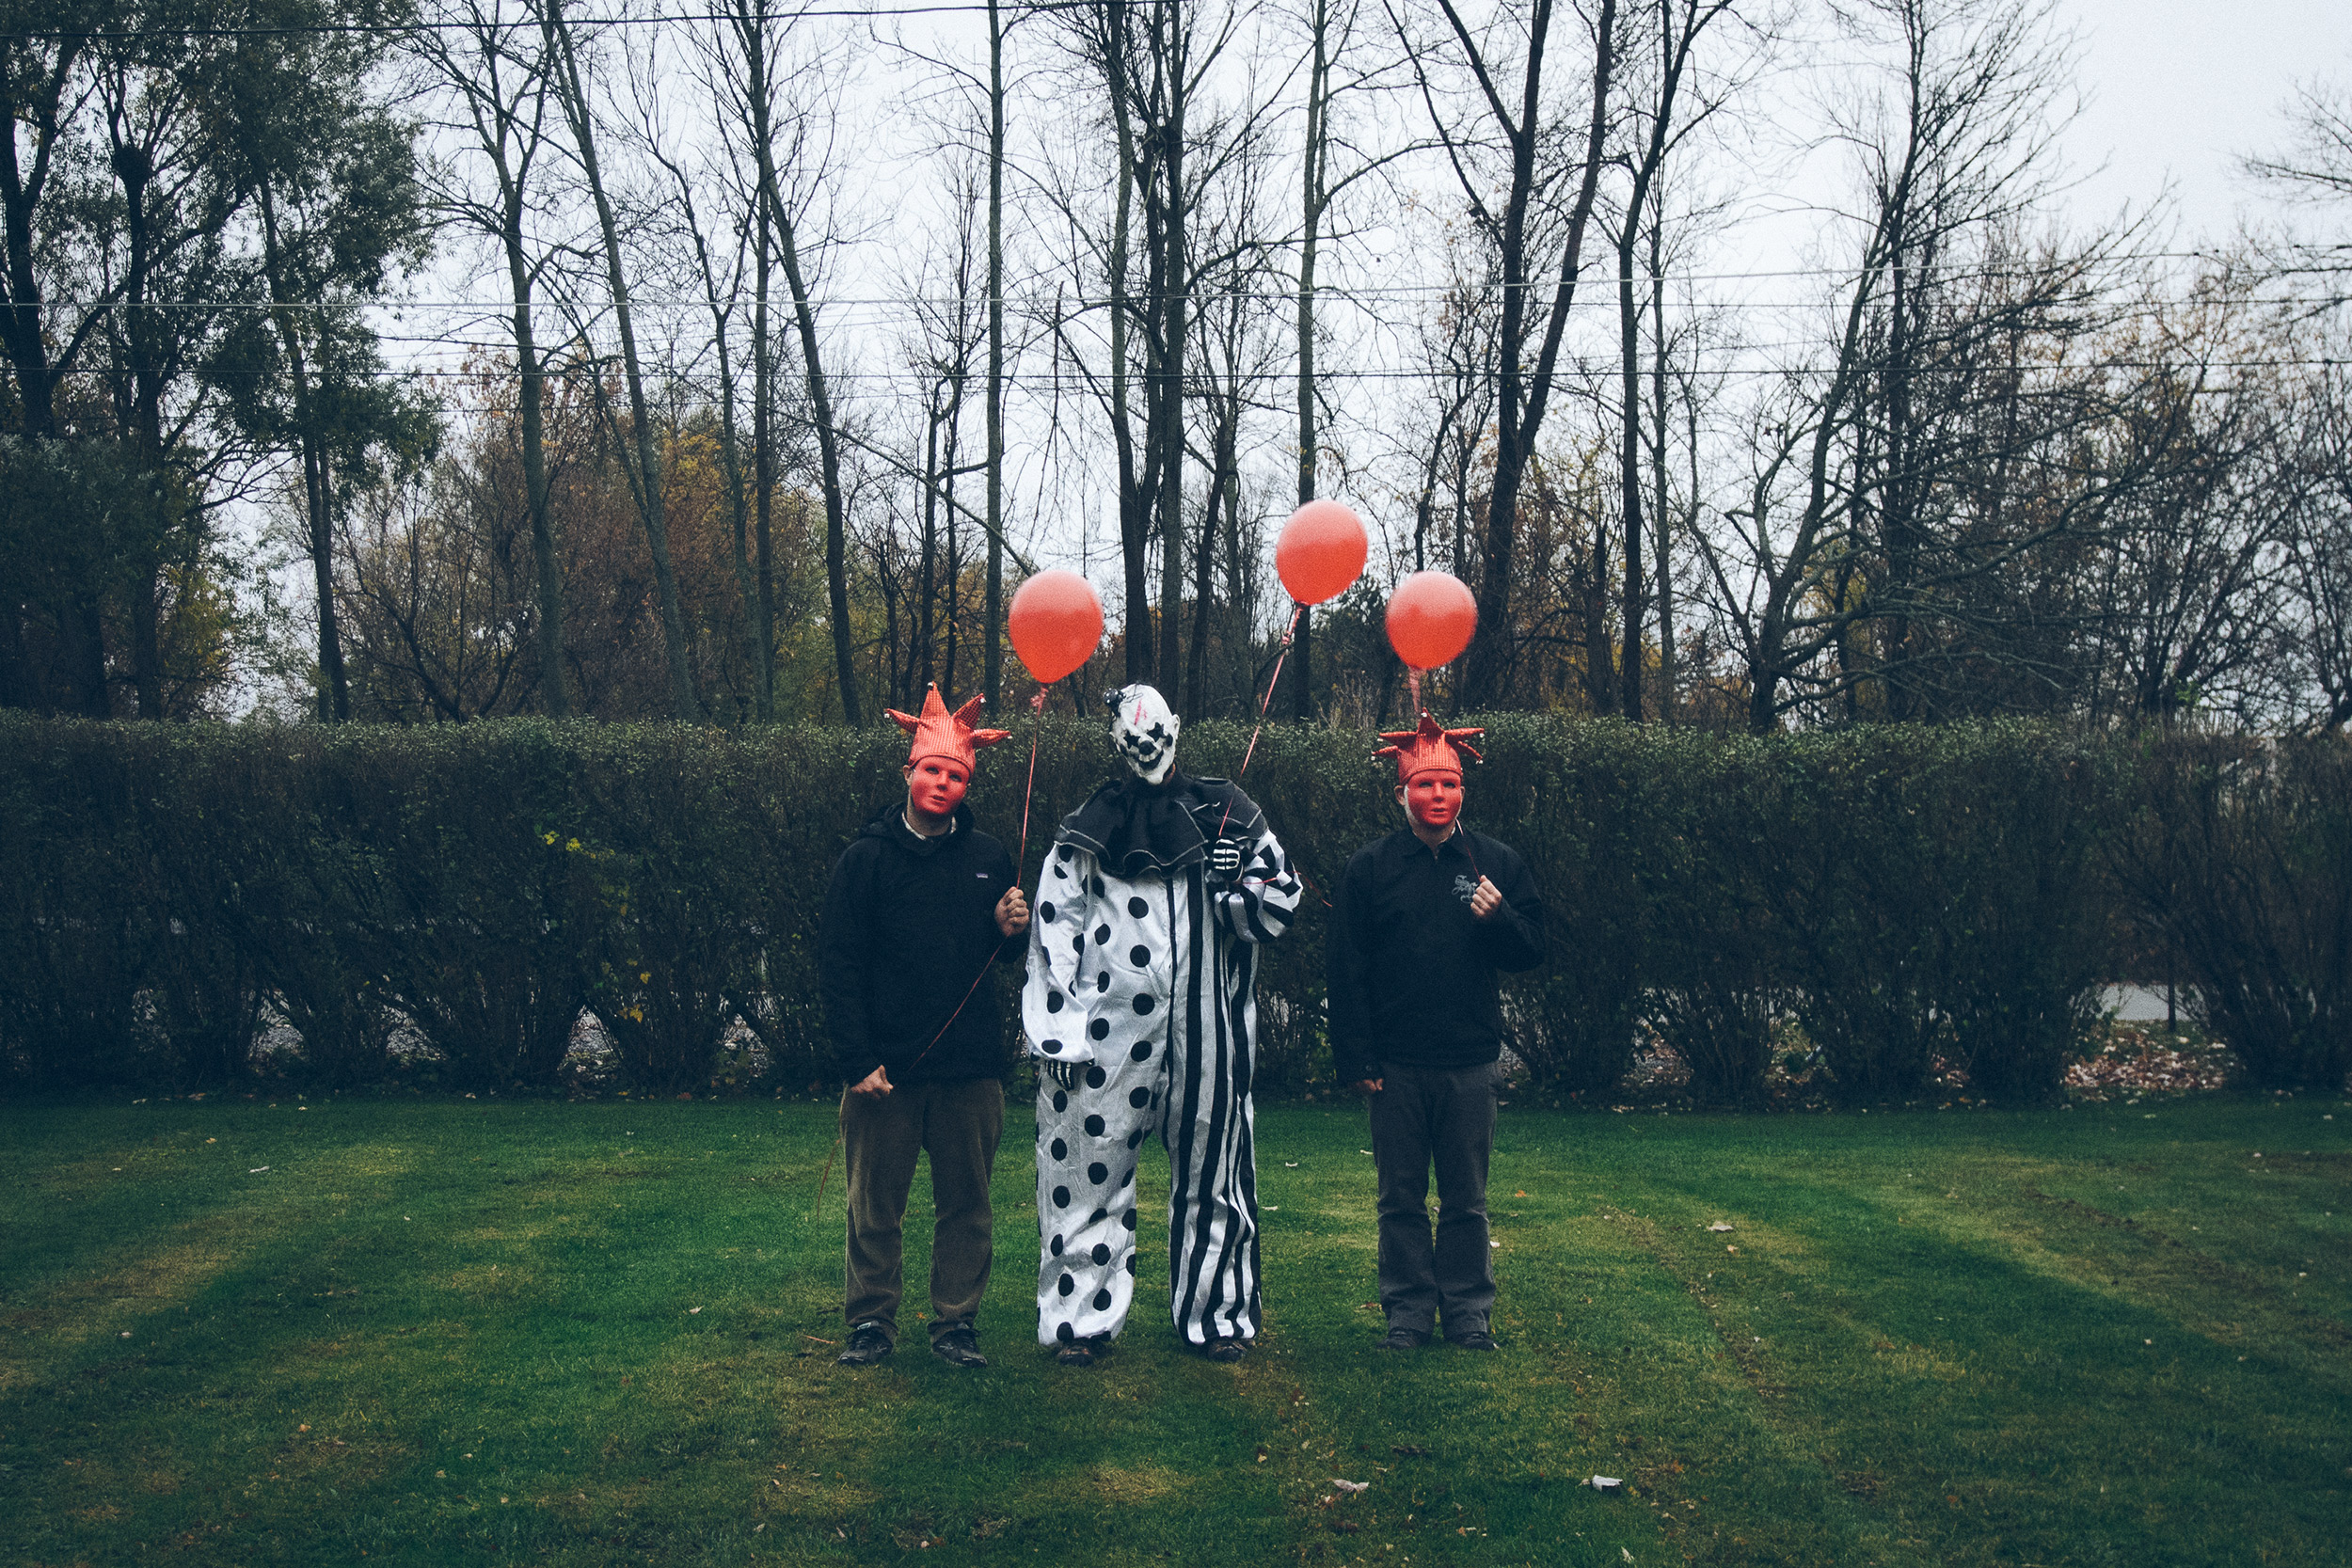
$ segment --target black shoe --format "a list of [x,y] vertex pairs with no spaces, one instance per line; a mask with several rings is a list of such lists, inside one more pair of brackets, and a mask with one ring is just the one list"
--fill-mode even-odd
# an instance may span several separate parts
[[1450,1342],[1462,1349],[1478,1352],[1492,1353],[1500,1350],[1499,1342],[1492,1334],[1482,1330],[1469,1333],[1451,1338]]
[[1378,1350],[1399,1352],[1415,1350],[1425,1346],[1430,1337],[1427,1331],[1418,1331],[1403,1325],[1393,1325],[1376,1346]]
[[1208,1342],[1200,1352],[1212,1362],[1228,1365],[1240,1362],[1246,1355],[1248,1349],[1247,1341],[1236,1338],[1220,1338]]
[[893,1353],[894,1345],[884,1326],[879,1321],[869,1321],[853,1325],[847,1346],[837,1358],[838,1364],[849,1366],[869,1366],[880,1362]]
[[976,1331],[967,1326],[960,1326],[946,1331],[932,1342],[931,1351],[935,1356],[954,1367],[964,1369],[985,1368],[990,1363],[977,1348]]
[[1076,1369],[1090,1368],[1110,1353],[1110,1340],[1107,1335],[1063,1342],[1057,1352],[1057,1361],[1060,1366]]

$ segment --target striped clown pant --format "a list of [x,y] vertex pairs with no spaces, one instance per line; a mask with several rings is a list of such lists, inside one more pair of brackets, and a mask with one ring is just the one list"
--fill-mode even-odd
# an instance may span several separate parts
[[1178,1026],[1172,1051],[1147,1040],[1089,1064],[1078,1087],[1066,1090],[1041,1075],[1038,1104],[1038,1210],[1041,1221],[1040,1342],[1048,1345],[1120,1333],[1131,1307],[1136,1270],[1136,1170],[1143,1139],[1156,1133],[1169,1156],[1168,1269],[1172,1320],[1185,1341],[1197,1348],[1225,1338],[1250,1339],[1261,1323],[1252,1117],[1246,1038],[1225,1029],[1192,1030]]

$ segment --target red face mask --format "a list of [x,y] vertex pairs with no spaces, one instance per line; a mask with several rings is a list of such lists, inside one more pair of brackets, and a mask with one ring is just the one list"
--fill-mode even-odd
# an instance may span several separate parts
[[916,811],[934,817],[949,816],[965,798],[968,783],[967,772],[949,759],[940,756],[928,756],[907,764],[910,805]]
[[1415,823],[1433,830],[1442,829],[1454,823],[1460,812],[1463,800],[1462,778],[1457,772],[1433,770],[1417,773],[1402,789],[1406,808]]

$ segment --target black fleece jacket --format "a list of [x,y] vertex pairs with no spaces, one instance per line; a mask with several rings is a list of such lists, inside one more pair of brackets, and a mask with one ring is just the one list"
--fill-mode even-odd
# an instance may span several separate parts
[[[1497,972],[1530,970],[1544,958],[1546,913],[1539,890],[1518,853],[1498,840],[1460,828],[1434,851],[1403,829],[1360,849],[1344,869],[1327,941],[1328,1024],[1339,1080],[1348,1084],[1382,1076],[1382,1062],[1426,1068],[1469,1068],[1498,1060],[1502,1036]],[[1474,919],[1468,905],[1482,872],[1505,900],[1486,923]]]
[[992,962],[1019,966],[1027,956],[1025,939],[999,939],[993,907],[1014,881],[1012,862],[999,842],[976,829],[968,806],[957,806],[952,832],[930,839],[916,834],[904,824],[903,802],[895,801],[872,816],[836,863],[822,912],[818,947],[819,988],[838,1073],[852,1085],[884,1065],[892,1082],[951,1081],[998,1076],[1006,1063],[998,988],[981,975]]

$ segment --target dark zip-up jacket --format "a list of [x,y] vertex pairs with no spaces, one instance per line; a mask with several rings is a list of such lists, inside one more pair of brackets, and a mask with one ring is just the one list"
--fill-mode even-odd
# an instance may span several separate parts
[[[1349,1084],[1382,1076],[1382,1063],[1428,1068],[1470,1068],[1498,1060],[1503,1037],[1497,972],[1533,969],[1544,957],[1546,913],[1539,890],[1519,854],[1500,841],[1458,827],[1434,852],[1406,829],[1379,839],[1352,857],[1342,878],[1327,941],[1328,1023],[1339,1081]],[[1504,901],[1485,923],[1473,918],[1469,906],[1481,874],[1494,883]]]
[[1001,939],[993,918],[994,905],[1014,882],[1014,867],[1000,842],[976,829],[968,806],[958,805],[950,833],[927,839],[905,826],[902,802],[894,802],[875,815],[838,858],[826,896],[818,937],[819,989],[838,1073],[852,1085],[884,1065],[893,1083],[997,1077],[1007,1061],[996,986],[982,974],[993,962],[1018,966],[1027,956],[1025,939]]

